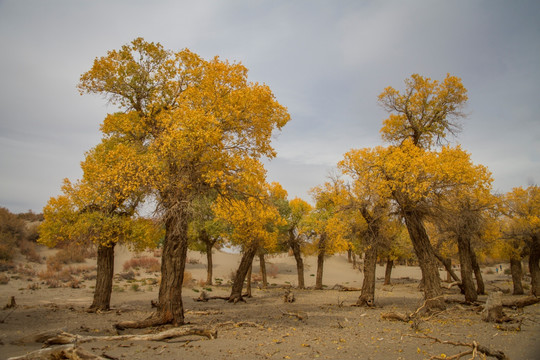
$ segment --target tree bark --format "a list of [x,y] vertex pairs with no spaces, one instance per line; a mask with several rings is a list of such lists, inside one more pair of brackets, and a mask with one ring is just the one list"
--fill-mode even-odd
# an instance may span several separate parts
[[213,261],[212,250],[215,243],[208,239],[206,239],[205,242],[206,247],[207,267],[207,276],[206,285],[212,285],[213,283]]
[[359,306],[373,306],[374,304],[375,285],[376,277],[377,253],[377,246],[372,245],[365,251],[364,268],[364,278],[361,291],[361,294],[358,299],[356,305]]
[[516,257],[511,257],[510,260],[511,272],[513,284],[513,294],[516,295],[522,295],[524,294],[524,290],[522,285],[522,281],[523,275],[522,270],[521,259],[520,259]]
[[540,296],[540,240],[539,236],[533,236],[530,246],[529,261],[529,270],[531,277],[531,294],[535,296]]
[[304,266],[299,242],[296,239],[293,232],[291,230],[289,233],[289,246],[290,246],[296,261],[298,280],[298,289],[305,289],[304,274]]
[[99,244],[98,248],[97,265],[97,271],[96,284],[94,292],[93,302],[89,309],[92,311],[106,311],[110,309],[110,303],[114,271],[114,249],[116,244],[112,242],[109,246],[105,245]]
[[[423,223],[421,215],[413,211],[404,211],[404,217],[405,221],[421,270],[424,283],[424,298],[427,300],[440,297],[442,294],[442,290],[440,284],[440,276],[433,249]],[[444,307],[444,303],[441,301],[436,302],[432,306],[440,307]]]
[[348,262],[351,263],[352,263],[352,256],[353,250],[352,252],[352,247],[349,245],[347,252],[348,256]]
[[391,283],[391,277],[392,269],[394,265],[394,260],[392,260],[389,256],[387,259],[385,272],[385,276],[384,285],[390,285]]
[[267,276],[266,266],[265,262],[264,253],[259,253],[260,270],[262,279],[262,286],[265,290],[268,287]]
[[229,302],[234,302],[243,301],[242,294],[242,290],[244,281],[252,263],[257,251],[258,246],[257,242],[255,242],[244,250],[239,267],[236,273],[229,298]]
[[253,297],[252,296],[252,267],[253,269],[252,263],[249,267],[246,277],[246,296],[249,298]]
[[473,278],[473,270],[471,258],[471,252],[470,243],[469,239],[458,235],[457,241],[458,245],[458,250],[460,261],[461,276],[464,294],[466,302],[473,302],[477,300],[478,295],[475,286]]
[[326,244],[326,234],[322,233],[320,237],[318,246],[317,265],[316,282],[315,286],[315,290],[322,290],[323,288],[323,284],[322,282],[323,276],[324,260]]
[[477,259],[475,252],[471,248],[470,254],[471,258],[471,262],[474,272],[476,280],[477,286],[477,294],[480,295],[485,295],[485,287],[481,270],[479,265]]
[[187,234],[188,224],[187,214],[175,214],[178,216],[172,216],[167,219],[165,223],[166,232],[163,247],[161,270],[161,281],[159,291],[159,300],[156,320],[158,324],[170,323],[176,326],[184,324],[184,312],[182,298],[182,287],[188,247],[188,238]]

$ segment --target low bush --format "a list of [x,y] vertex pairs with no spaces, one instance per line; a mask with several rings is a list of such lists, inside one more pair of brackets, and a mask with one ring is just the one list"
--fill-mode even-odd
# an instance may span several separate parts
[[38,263],[42,263],[42,259],[36,250],[36,243],[32,242],[28,240],[25,239],[20,242],[19,248],[21,252],[26,258],[28,261]]
[[159,259],[154,257],[142,256],[144,257],[139,257],[133,258],[125,262],[123,266],[124,272],[132,268],[137,269],[142,268],[149,272],[159,272],[161,269],[161,265]]
[[0,274],[0,284],[4,285],[9,283],[10,279],[6,274]]

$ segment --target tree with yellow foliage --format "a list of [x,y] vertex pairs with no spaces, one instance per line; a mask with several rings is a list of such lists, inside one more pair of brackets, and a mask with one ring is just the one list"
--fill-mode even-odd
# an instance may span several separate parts
[[217,217],[229,225],[229,230],[222,235],[228,238],[231,243],[242,248],[242,257],[233,282],[229,302],[234,302],[243,301],[242,291],[243,285],[254,258],[258,250],[263,249],[271,249],[277,246],[279,231],[279,227],[284,225],[285,221],[280,215],[278,210],[270,200],[270,195],[272,191],[272,185],[268,185],[266,190],[262,190],[257,197],[253,197],[234,199],[229,199],[221,197],[217,199],[214,208]]
[[303,231],[310,234],[312,241],[312,245],[317,255],[317,266],[315,290],[323,290],[323,282],[324,262],[325,256],[347,250],[349,246],[349,242],[346,236],[344,229],[347,225],[343,223],[343,218],[336,216],[336,212],[340,211],[340,206],[344,203],[343,198],[345,195],[343,185],[343,181],[338,179],[334,179],[312,189],[311,194],[316,204],[314,209],[303,223]]
[[[505,196],[503,210],[507,218],[504,223],[503,230],[504,236],[514,243],[510,250],[520,252],[516,244],[524,243],[529,256],[529,270],[531,277],[531,295],[540,296],[540,267],[539,263],[540,259],[540,187],[536,185],[532,185],[525,189],[521,187],[515,188]],[[519,253],[514,253],[513,257],[518,258]]]
[[182,300],[182,284],[188,246],[188,227],[193,215],[193,203],[200,194],[216,188],[225,198],[241,192],[247,193],[254,184],[262,182],[264,178],[264,169],[259,159],[263,157],[271,158],[276,155],[270,141],[273,131],[281,128],[290,120],[286,109],[277,102],[268,86],[247,81],[247,69],[240,64],[223,61],[216,57],[208,61],[188,50],[176,52],[165,50],[160,44],[150,43],[138,38],[117,50],[109,51],[105,56],[95,59],[92,68],[81,76],[79,87],[81,93],[95,93],[106,97],[113,104],[119,106],[123,112],[109,115],[101,127],[106,137],[115,138],[124,143],[142,148],[147,159],[148,173],[147,183],[155,196],[165,229],[158,307],[157,312],[145,321],[120,326],[141,327],[169,323],[178,325],[184,323],[184,310]]
[[304,270],[304,264],[302,256],[302,249],[305,245],[307,235],[304,233],[302,225],[309,216],[312,210],[312,206],[305,201],[299,198],[294,198],[288,202],[289,211],[287,217],[286,215],[287,227],[286,242],[292,251],[296,261],[298,281],[298,289],[305,289]]
[[73,184],[66,179],[62,188],[63,195],[50,199],[43,211],[44,220],[39,229],[40,236],[38,241],[50,247],[62,244],[76,244],[82,246],[97,245],[98,251],[96,284],[93,301],[90,310],[109,310],[114,270],[114,247],[119,241],[140,249],[155,247],[162,235],[159,227],[150,220],[139,218],[135,214],[144,192],[144,169],[137,154],[120,143],[107,139],[87,153],[85,161],[81,165],[83,172],[83,179]]

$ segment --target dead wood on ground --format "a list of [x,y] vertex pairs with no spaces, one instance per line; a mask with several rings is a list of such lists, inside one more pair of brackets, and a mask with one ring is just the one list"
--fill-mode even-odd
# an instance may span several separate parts
[[[444,340],[439,339],[435,337],[427,335],[406,335],[412,337],[430,339],[436,342],[443,344],[448,344],[456,346],[462,346],[472,348],[469,352],[457,354],[452,357],[447,357],[444,359],[459,358],[458,355],[462,356],[468,354],[473,354],[479,352],[487,356],[493,357],[500,360],[509,360],[508,356],[503,352],[498,350],[494,350],[488,347],[478,344],[475,340],[471,343],[466,343],[454,341]],[[437,359],[440,357],[430,357],[433,359]]]
[[82,349],[77,347],[73,344],[69,344],[52,348],[47,348],[34,351],[22,356],[8,358],[8,360],[47,360],[52,359],[93,360],[106,360],[106,358],[95,355]]

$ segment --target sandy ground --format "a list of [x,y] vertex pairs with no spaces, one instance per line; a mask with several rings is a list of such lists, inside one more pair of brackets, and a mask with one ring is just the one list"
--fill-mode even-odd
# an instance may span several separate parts
[[[344,292],[331,289],[336,284],[361,288],[362,273],[352,268],[344,254],[328,257],[325,263],[324,283],[328,288],[322,291],[306,290],[293,290],[297,301],[293,303],[283,303],[284,286],[297,283],[294,258],[286,255],[268,258],[270,288],[261,290],[255,283],[252,297],[246,303],[230,304],[218,299],[204,303],[195,301],[204,287],[209,295],[228,295],[231,289],[227,284],[239,261],[239,255],[216,252],[214,258],[214,278],[223,279],[223,285],[208,287],[198,281],[206,279],[205,256],[198,253],[189,253],[191,261],[186,270],[192,274],[195,282],[184,288],[183,295],[187,321],[193,326],[218,329],[218,338],[213,340],[194,336],[164,342],[134,341],[96,341],[80,345],[85,349],[97,355],[112,359],[315,359],[427,359],[434,355],[444,358],[464,351],[468,348],[438,343],[421,336],[430,336],[445,340],[476,343],[506,352],[510,359],[540,359],[540,303],[521,310],[504,309],[507,315],[525,319],[520,331],[504,331],[491,324],[483,322],[474,307],[456,304],[450,305],[447,310],[420,322],[418,330],[414,330],[409,323],[381,319],[381,313],[393,311],[412,314],[422,303],[422,294],[417,290],[421,271],[416,267],[399,266],[394,269],[391,286],[382,286],[382,278],[377,281],[376,307],[367,309],[353,306],[360,292]],[[158,284],[150,285],[160,275],[139,270],[135,281],[115,280],[111,303],[113,310],[104,313],[92,314],[85,312],[92,300],[94,280],[81,280],[81,288],[47,288],[38,278],[11,272],[7,274],[11,279],[8,284],[0,285],[0,306],[7,304],[11,296],[15,296],[18,308],[0,310],[0,359],[19,356],[42,347],[39,343],[14,344],[17,340],[48,330],[60,329],[75,334],[100,336],[117,334],[113,327],[118,321],[144,319],[152,313],[150,301],[158,298]],[[501,273],[489,274],[484,270],[488,292],[512,287],[510,277]],[[309,256],[306,260],[306,286],[314,286],[316,268],[315,259]],[[123,263],[134,255],[125,248],[117,248],[115,266],[117,273],[123,271]],[[157,332],[166,328],[122,331],[121,334]],[[383,278],[385,268],[378,266],[377,277]],[[29,264],[38,272],[44,265]],[[456,289],[445,291],[459,298]],[[301,314],[302,320],[284,313]],[[55,251],[47,250],[43,255],[50,255]],[[252,271],[258,272],[258,260]],[[87,260],[88,266],[96,263],[91,260]]]

